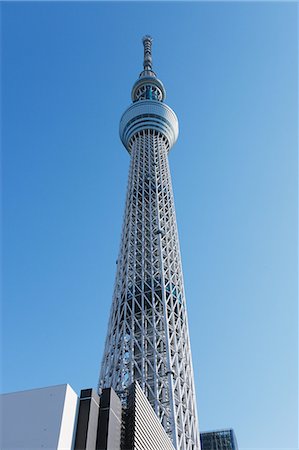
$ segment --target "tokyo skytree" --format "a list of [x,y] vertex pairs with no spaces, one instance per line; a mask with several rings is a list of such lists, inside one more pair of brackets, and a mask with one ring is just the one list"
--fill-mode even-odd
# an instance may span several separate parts
[[182,269],[168,154],[178,138],[178,120],[173,110],[164,103],[166,94],[164,86],[152,69],[152,38],[146,35],[143,39],[144,51],[143,69],[133,87],[131,95],[132,103],[120,119],[120,137],[131,158],[123,227],[113,299],[98,388],[112,387],[125,402],[128,387],[136,380],[144,392],[170,438],[176,450],[200,450],[194,383]]

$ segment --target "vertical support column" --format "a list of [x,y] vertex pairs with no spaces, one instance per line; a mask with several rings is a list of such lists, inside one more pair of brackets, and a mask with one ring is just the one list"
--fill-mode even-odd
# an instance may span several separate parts
[[103,389],[103,390],[101,395],[97,435],[96,450],[120,450],[121,446],[121,428],[122,412],[121,401],[112,388]]
[[96,450],[97,429],[98,425],[99,405],[99,397],[95,390],[91,389],[84,389],[86,390],[81,390],[78,416],[77,423],[76,436],[75,441],[74,450]]

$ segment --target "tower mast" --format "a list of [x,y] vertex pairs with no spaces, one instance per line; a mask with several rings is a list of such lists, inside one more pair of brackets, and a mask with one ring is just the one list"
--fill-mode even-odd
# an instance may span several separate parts
[[123,227],[112,306],[99,383],[100,388],[111,387],[125,400],[128,387],[133,381],[137,380],[177,450],[200,450],[193,373],[182,269],[171,179],[167,155],[178,138],[178,120],[172,109],[164,103],[166,93],[165,88],[152,69],[152,38],[146,35],[143,39],[144,51],[143,69],[132,89],[132,103],[122,116],[120,123],[120,137],[131,158]]

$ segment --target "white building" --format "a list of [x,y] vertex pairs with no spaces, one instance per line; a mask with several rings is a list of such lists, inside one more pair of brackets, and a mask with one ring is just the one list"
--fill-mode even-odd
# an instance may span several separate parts
[[54,386],[0,395],[1,403],[1,431],[0,446],[1,450],[70,450],[73,448],[74,433],[77,413],[78,396],[68,384]]

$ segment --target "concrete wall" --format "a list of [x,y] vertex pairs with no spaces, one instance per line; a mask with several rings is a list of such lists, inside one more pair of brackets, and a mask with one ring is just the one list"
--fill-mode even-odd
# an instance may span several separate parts
[[35,450],[39,449],[48,450],[72,450],[75,424],[77,412],[78,396],[68,384],[61,385],[0,395],[0,446],[1,450]]

